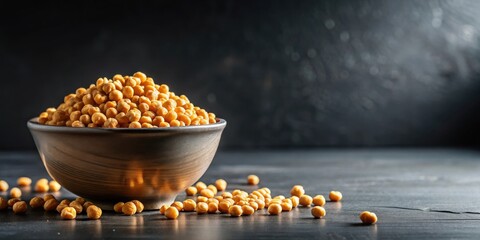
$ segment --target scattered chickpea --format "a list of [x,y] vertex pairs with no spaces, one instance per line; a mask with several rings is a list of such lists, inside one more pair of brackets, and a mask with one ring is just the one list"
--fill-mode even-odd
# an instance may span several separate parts
[[320,206],[316,206],[311,209],[311,213],[314,218],[321,218],[325,216],[326,214],[326,212],[324,208]]
[[191,199],[186,199],[188,200],[183,201],[183,210],[186,212],[191,212],[195,211],[196,206],[196,202],[195,201]]
[[200,191],[207,188],[207,185],[205,183],[201,182],[197,182],[195,186],[197,188],[197,192],[202,192]]
[[198,196],[197,199],[197,203],[202,202],[207,202],[208,200],[208,198],[204,196]]
[[268,213],[271,215],[277,215],[281,213],[282,212],[282,208],[280,204],[270,204],[268,208]]
[[123,202],[119,202],[115,204],[114,207],[113,206],[115,212],[117,213],[121,213],[123,212],[122,209],[125,203]]
[[77,214],[76,210],[72,207],[66,207],[62,209],[61,214],[61,218],[67,220],[71,220],[75,219]]
[[332,191],[329,193],[329,197],[331,201],[336,202],[340,201],[342,198],[343,197],[341,192],[337,191]]
[[208,202],[208,213],[214,214],[215,213],[218,211],[218,203],[214,202],[210,202],[209,204]]
[[191,186],[189,187],[184,191],[186,191],[186,195],[189,196],[194,196],[197,192],[198,191],[196,187]]
[[22,195],[22,193],[20,189],[16,187],[15,187],[11,189],[10,192],[10,197],[13,198],[20,198]]
[[378,219],[375,213],[367,211],[365,211],[361,213],[360,216],[359,216],[363,224],[369,225],[374,224],[378,221]]
[[314,206],[324,206],[326,202],[326,201],[323,195],[317,195],[313,198],[313,202]]
[[87,216],[90,220],[91,219],[95,220],[100,218],[102,214],[102,210],[98,207],[94,205],[90,205],[87,209]]
[[3,192],[7,191],[9,188],[9,186],[7,182],[3,180],[0,180],[0,191]]
[[224,191],[227,187],[227,182],[223,179],[219,179],[215,181],[215,185],[218,191]]
[[204,189],[200,191],[201,196],[203,196],[209,198],[213,198],[215,194],[214,195],[213,191],[207,188]]
[[310,207],[313,201],[312,197],[308,195],[302,195],[299,199],[299,204],[304,207]]
[[228,213],[229,209],[232,204],[228,201],[221,201],[218,206],[218,210],[222,213]]
[[250,185],[258,185],[260,181],[259,177],[255,175],[249,175],[247,179],[247,183]]
[[76,210],[77,214],[81,214],[83,210],[83,206],[82,203],[76,200],[74,201],[72,201],[69,205],[69,207],[73,207]]
[[164,204],[164,206],[163,204],[159,210],[160,214],[164,215],[166,210],[167,209],[171,206],[170,205]]
[[207,188],[208,189],[212,191],[214,195],[216,195],[218,191],[215,185],[208,185]]
[[177,208],[175,207],[169,207],[165,212],[165,217],[166,215],[167,219],[172,219],[172,220],[177,218],[179,216],[179,212]]
[[238,217],[242,215],[243,213],[242,207],[238,205],[234,205],[229,208],[229,212],[230,216],[234,217]]
[[36,182],[34,190],[37,192],[41,193],[48,192],[49,189],[48,180],[44,178],[40,179]]
[[197,214],[204,214],[208,212],[208,204],[205,202],[201,202],[197,203],[197,208],[196,206]]
[[53,192],[58,192],[61,188],[61,186],[57,181],[53,180],[49,182],[49,190]]
[[282,211],[287,211],[285,212],[291,211],[293,207],[291,202],[283,202],[280,204],[282,208]]
[[4,210],[8,208],[8,202],[5,198],[1,197],[0,198],[0,210]]
[[64,199],[59,203],[62,204],[68,205],[72,202],[71,201],[67,199]]
[[136,208],[136,213],[140,213],[143,212],[144,208],[144,204],[138,200],[134,200],[130,201],[133,202],[135,204]]
[[82,205],[83,209],[87,209],[88,211],[88,207],[92,206],[93,205],[95,204],[91,203],[93,202],[87,201]]
[[30,186],[32,182],[31,178],[27,177],[21,177],[17,179],[17,185],[21,187],[23,187]]
[[45,202],[43,206],[45,211],[51,211],[56,210],[56,209],[59,204],[59,202],[55,199],[50,199],[46,201]]
[[14,213],[17,214],[24,214],[27,210],[27,205],[25,201],[19,201],[15,203],[12,208]]
[[32,208],[38,208],[43,207],[45,202],[43,198],[39,197],[34,197],[30,200],[29,204],[31,207]]
[[292,207],[295,208],[299,205],[299,197],[295,196],[292,196],[290,199],[292,203]]
[[136,207],[136,205],[132,202],[127,202],[123,205],[122,210],[122,211],[125,215],[129,215],[130,216],[135,214],[137,210]]
[[182,211],[183,209],[183,203],[179,201],[175,201],[175,202],[171,204],[171,207],[173,207],[177,208],[178,211]]
[[252,207],[248,205],[244,205],[243,207],[242,205],[242,215],[248,216],[253,214],[255,211],[256,210]]
[[290,192],[292,196],[295,196],[300,198],[301,196],[305,194],[305,190],[304,190],[303,186],[299,185],[294,185],[296,186],[293,186]]

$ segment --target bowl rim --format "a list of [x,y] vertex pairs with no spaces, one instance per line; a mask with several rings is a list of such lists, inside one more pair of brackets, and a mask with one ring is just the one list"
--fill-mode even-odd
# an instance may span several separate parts
[[34,117],[27,121],[27,127],[31,130],[35,130],[53,132],[73,132],[78,133],[82,132],[89,133],[101,133],[124,132],[135,133],[146,132],[150,133],[159,132],[195,132],[220,130],[224,129],[227,123],[224,119],[220,118],[216,118],[218,122],[211,124],[189,126],[173,127],[151,128],[103,128],[99,127],[95,128],[91,128],[85,127],[79,128],[63,126],[56,126],[46,125],[38,123],[38,117]]

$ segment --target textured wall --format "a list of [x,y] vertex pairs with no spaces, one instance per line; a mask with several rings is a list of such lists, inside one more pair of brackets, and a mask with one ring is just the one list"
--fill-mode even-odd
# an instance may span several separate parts
[[[0,15],[0,68],[2,75],[0,90],[0,105],[3,111],[0,121],[0,149],[34,148],[24,122],[45,108],[59,103],[65,94],[93,82],[100,76],[112,76],[116,73],[130,74],[140,70],[169,85],[173,91],[190,96],[191,100],[229,121],[222,143],[224,147],[380,146],[401,145],[471,145],[477,143],[480,97],[480,53],[479,49],[480,1],[376,1],[207,1],[178,2],[116,1],[109,3],[97,1],[78,1],[77,5],[44,2],[31,4],[23,3]],[[0,8],[7,9],[6,3],[0,3]]]

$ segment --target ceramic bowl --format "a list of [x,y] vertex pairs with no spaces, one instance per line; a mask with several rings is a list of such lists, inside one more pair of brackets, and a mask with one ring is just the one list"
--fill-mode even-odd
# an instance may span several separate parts
[[206,125],[181,127],[137,129],[119,128],[114,129],[104,128],[78,128],[42,125],[38,123],[38,118],[29,120],[27,125],[32,135],[43,163],[50,176],[64,187],[73,193],[83,197],[104,209],[112,209],[115,203],[121,201],[139,200],[144,203],[146,210],[158,209],[164,204],[173,202],[176,196],[198,180],[206,171],[213,159],[220,141],[222,132],[226,125],[226,121],[218,118],[217,123]]

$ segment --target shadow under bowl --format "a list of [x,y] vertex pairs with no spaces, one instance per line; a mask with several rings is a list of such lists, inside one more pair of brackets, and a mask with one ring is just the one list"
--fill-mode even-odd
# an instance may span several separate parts
[[205,125],[181,127],[136,129],[120,128],[79,128],[43,125],[38,123],[38,118],[34,118],[28,121],[27,125],[33,137],[43,163],[50,176],[71,192],[83,197],[106,210],[111,210],[116,202],[136,199],[142,202],[147,210],[159,209],[162,205],[171,203],[179,193],[197,181],[205,172],[211,163],[217,150],[226,121],[222,119],[217,119],[217,123]]

